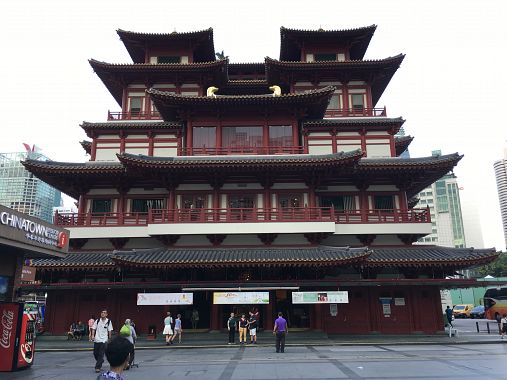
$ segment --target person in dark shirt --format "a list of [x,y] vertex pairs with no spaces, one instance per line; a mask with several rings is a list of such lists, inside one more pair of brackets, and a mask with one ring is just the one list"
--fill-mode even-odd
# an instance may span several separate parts
[[237,320],[233,311],[232,313],[231,311],[229,319],[227,321],[227,326],[229,333],[229,340],[228,344],[234,344],[234,340],[236,328]]
[[248,322],[248,326],[250,333],[250,343],[252,344],[256,344],[257,333],[258,321],[254,313],[250,312],[250,317]]
[[452,327],[453,327],[452,320],[453,312],[452,310],[448,305],[445,311],[445,313],[447,318],[448,324]]

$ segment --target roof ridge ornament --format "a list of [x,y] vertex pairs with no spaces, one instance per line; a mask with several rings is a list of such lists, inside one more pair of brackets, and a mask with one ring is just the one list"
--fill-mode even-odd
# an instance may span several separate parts
[[273,92],[273,96],[276,97],[280,96],[282,95],[280,86],[276,85],[273,85],[268,88]]
[[207,97],[215,97],[216,99],[216,94],[215,94],[219,89],[219,88],[212,86],[211,86],[207,88]]

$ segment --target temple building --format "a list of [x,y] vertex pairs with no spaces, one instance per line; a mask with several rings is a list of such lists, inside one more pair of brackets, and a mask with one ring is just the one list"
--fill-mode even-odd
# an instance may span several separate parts
[[[119,105],[118,111],[108,111],[107,121],[80,124],[89,139],[81,143],[91,159],[83,163],[25,160],[24,165],[32,174],[78,200],[78,212],[56,214],[55,224],[70,230],[70,253],[63,259],[34,260],[41,286],[25,286],[25,291],[48,292],[47,329],[54,333],[64,333],[72,321],[85,320],[107,307],[115,325],[126,318],[133,318],[140,333],[148,333],[149,326],[160,326],[166,310],[183,314],[183,328],[188,327],[195,309],[199,314],[198,328],[217,330],[224,328],[228,313],[259,309],[261,326],[271,328],[276,311],[284,311],[292,328],[305,328],[334,333],[435,333],[443,329],[439,289],[471,286],[476,282],[455,277],[456,270],[492,262],[499,256],[495,249],[454,248],[412,244],[433,231],[429,208],[416,208],[415,195],[454,168],[463,156],[456,154],[414,158],[400,158],[413,137],[395,137],[406,120],[398,115],[388,116],[386,108],[376,104],[405,57],[401,54],[377,60],[362,59],[377,26],[345,30],[298,30],[281,27],[280,59],[269,58],[257,63],[231,63],[226,59],[215,59],[213,29],[186,33],[155,34],[117,31],[134,63],[120,64],[89,60],[92,68]],[[138,299],[157,293],[172,293],[192,297],[192,305],[141,305]],[[343,298],[330,303],[334,291]],[[255,294],[257,301],[249,301],[248,294]],[[219,300],[239,296],[229,303]]]

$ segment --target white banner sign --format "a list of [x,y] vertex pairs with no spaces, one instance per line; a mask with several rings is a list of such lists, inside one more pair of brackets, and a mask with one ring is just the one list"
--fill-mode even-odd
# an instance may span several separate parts
[[269,304],[269,292],[213,292],[213,304]]
[[138,293],[137,298],[137,305],[147,306],[150,305],[193,305],[193,293]]
[[322,303],[324,304],[349,303],[348,298],[348,291],[319,291],[317,292],[292,292],[292,304],[317,304]]

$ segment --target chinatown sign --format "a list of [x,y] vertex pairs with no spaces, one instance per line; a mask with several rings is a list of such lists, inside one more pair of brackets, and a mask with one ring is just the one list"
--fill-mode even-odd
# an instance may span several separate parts
[[67,252],[69,240],[69,232],[64,229],[56,227],[51,224],[39,219],[21,213],[6,207],[0,205],[0,237],[17,242],[23,243],[49,249],[60,252]]

